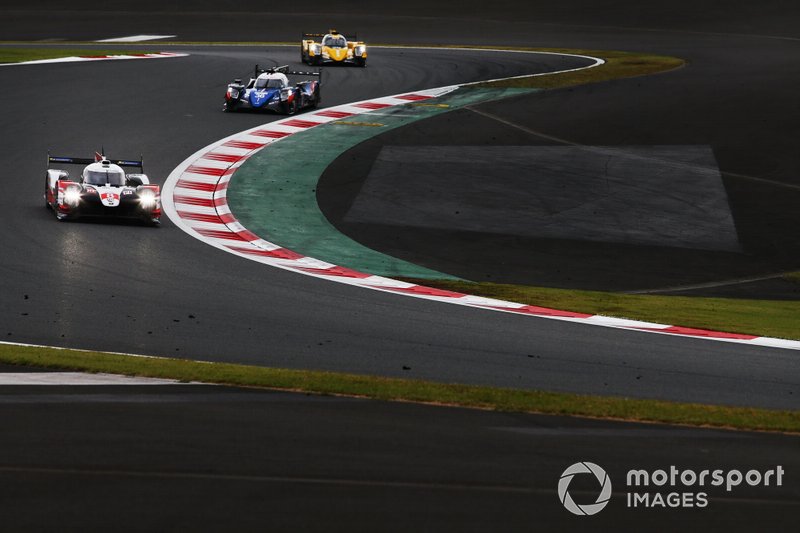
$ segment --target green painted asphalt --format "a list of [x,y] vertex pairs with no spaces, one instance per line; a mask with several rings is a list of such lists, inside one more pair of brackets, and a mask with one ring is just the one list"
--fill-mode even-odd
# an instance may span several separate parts
[[247,160],[236,172],[227,195],[230,209],[244,226],[264,239],[307,256],[360,271],[388,277],[398,276],[428,279],[458,279],[453,276],[428,269],[368,248],[344,235],[328,222],[319,208],[316,199],[317,184],[325,169],[340,155],[363,141],[392,129],[469,105],[537,91],[533,89],[503,88],[461,88],[441,97],[366,113],[331,122],[296,134],[271,144]]

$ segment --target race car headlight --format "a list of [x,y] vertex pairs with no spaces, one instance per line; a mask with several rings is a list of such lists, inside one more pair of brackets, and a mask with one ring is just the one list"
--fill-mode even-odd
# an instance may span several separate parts
[[228,99],[233,99],[237,98],[239,93],[236,89],[232,88],[228,88],[227,93],[226,95]]
[[321,51],[321,46],[319,45],[313,45],[311,49],[314,55],[319,55]]
[[81,194],[81,190],[76,187],[70,187],[65,190],[64,195],[64,203],[70,206],[76,206],[80,202]]
[[149,190],[145,190],[140,192],[139,197],[140,206],[145,209],[151,209],[155,207],[157,203],[156,195],[153,191]]
[[356,47],[355,48],[355,55],[357,56],[361,56],[363,55],[365,51],[365,47],[363,46],[358,46]]

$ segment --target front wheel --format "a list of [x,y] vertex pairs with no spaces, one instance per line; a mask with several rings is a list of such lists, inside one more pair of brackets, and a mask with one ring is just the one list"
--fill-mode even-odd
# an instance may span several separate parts
[[321,95],[320,91],[319,86],[317,86],[314,91],[312,98],[311,108],[317,108],[319,105],[321,101]]
[[284,103],[283,108],[284,114],[291,115],[295,114],[298,108],[297,101],[297,96],[290,102]]

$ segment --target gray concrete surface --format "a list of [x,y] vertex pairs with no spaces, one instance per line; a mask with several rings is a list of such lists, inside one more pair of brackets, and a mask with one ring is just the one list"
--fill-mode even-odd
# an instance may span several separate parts
[[583,240],[735,252],[739,251],[738,239],[723,185],[710,148],[702,146],[604,147],[527,146],[414,146],[384,146],[376,158],[361,189],[344,218],[347,223],[367,223],[446,230],[482,232],[526,237]]

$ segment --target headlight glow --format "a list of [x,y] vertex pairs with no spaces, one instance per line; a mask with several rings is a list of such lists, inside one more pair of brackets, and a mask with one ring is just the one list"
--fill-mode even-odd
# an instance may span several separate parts
[[144,190],[139,193],[139,200],[141,207],[147,209],[151,209],[156,206],[156,197],[154,192],[150,190]]
[[74,187],[70,187],[65,190],[64,195],[64,203],[70,206],[76,206],[80,202],[81,194],[81,189]]

